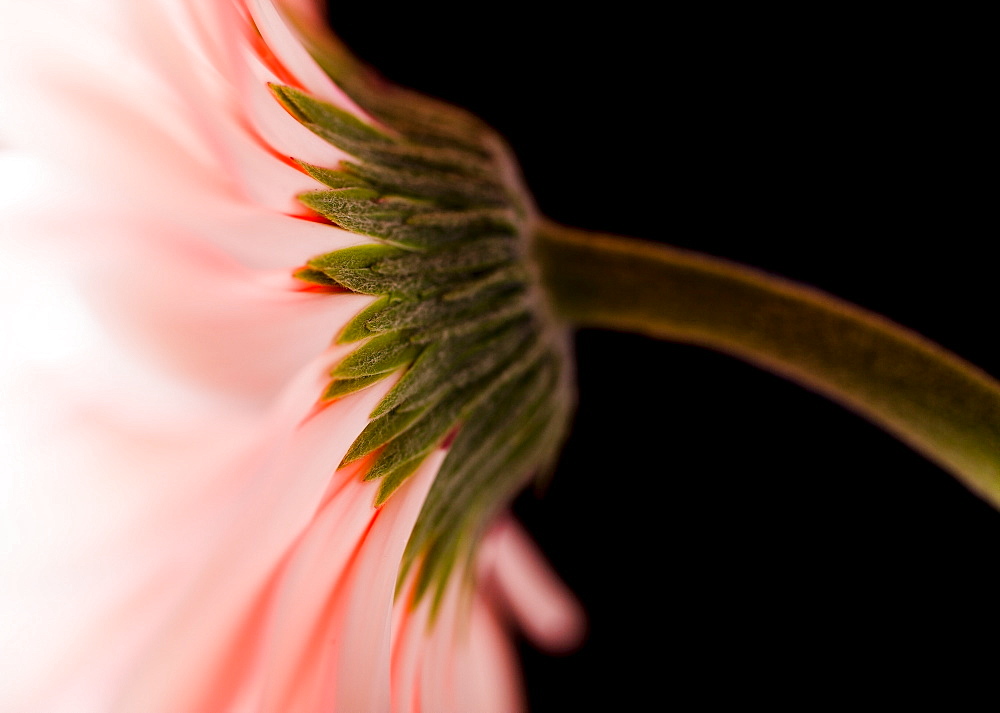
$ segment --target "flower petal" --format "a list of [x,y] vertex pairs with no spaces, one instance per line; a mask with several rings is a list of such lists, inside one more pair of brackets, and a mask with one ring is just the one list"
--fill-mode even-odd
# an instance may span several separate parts
[[582,607],[576,598],[557,577],[534,543],[519,525],[508,517],[498,522],[484,541],[479,558],[480,574],[485,586],[490,586],[504,607],[534,644],[553,653],[563,653],[579,646],[585,636],[586,620]]

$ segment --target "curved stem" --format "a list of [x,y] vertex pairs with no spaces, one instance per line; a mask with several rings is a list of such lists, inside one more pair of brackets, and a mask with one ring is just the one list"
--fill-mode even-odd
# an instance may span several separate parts
[[631,239],[587,233],[544,222],[538,230],[534,247],[555,311],[573,325],[639,333],[657,338],[699,345],[727,353],[821,393],[875,423],[951,473],[986,500],[1000,509],[1000,382],[927,339],[884,318],[826,294],[759,271],[703,255]]

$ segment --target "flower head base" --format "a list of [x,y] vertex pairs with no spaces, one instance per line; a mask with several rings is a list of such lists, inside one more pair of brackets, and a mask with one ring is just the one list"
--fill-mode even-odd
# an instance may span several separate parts
[[295,274],[301,279],[328,288],[378,297],[337,335],[337,342],[361,344],[334,367],[323,399],[331,401],[392,376],[399,378],[371,414],[372,421],[347,451],[342,467],[365,457],[364,478],[381,482],[375,504],[381,505],[446,438],[450,449],[418,520],[404,562],[404,572],[420,558],[417,598],[435,580],[440,594],[457,557],[467,555],[498,509],[522,487],[526,478],[544,471],[553,461],[564,436],[572,408],[567,331],[552,318],[528,255],[535,217],[529,200],[516,178],[506,146],[487,126],[458,109],[404,91],[382,96],[380,101],[355,100],[377,119],[369,123],[291,86],[271,87],[288,111],[317,135],[356,158],[333,167],[301,166],[327,189],[301,194],[302,203],[334,224],[379,241],[318,256]]

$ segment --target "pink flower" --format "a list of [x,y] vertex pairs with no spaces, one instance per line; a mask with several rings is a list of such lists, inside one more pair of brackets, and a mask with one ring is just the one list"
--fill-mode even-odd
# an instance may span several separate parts
[[312,289],[292,275],[312,257],[374,240],[316,219],[295,196],[322,187],[288,157],[328,168],[351,156],[308,130],[278,102],[268,84],[295,86],[365,122],[370,118],[317,66],[270,1],[108,1],[26,4],[7,9],[0,33],[0,153],[3,350],[0,354],[0,460],[3,464],[0,710],[18,712],[383,711],[515,711],[522,705],[517,666],[506,625],[511,615],[540,646],[560,650],[580,637],[578,608],[512,521],[503,518],[490,530],[469,570],[453,572],[435,598],[413,596],[415,573],[397,582],[404,550],[447,449],[434,450],[381,508],[373,506],[380,484],[360,479],[371,458],[337,467],[392,384],[391,378],[317,408],[331,371],[356,345],[330,342],[373,296]]

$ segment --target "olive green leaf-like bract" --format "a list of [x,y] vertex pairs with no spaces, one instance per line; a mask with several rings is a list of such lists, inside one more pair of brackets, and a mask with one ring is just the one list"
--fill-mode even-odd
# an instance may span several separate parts
[[[451,438],[448,453],[413,532],[404,562],[404,572],[419,562],[418,595],[435,586],[438,595],[457,558],[467,555],[488,521],[532,477],[549,469],[563,440],[575,397],[570,384],[567,331],[551,317],[535,268],[527,262],[535,219],[528,197],[511,176],[508,149],[492,131],[463,112],[408,93],[392,95],[410,106],[410,112],[389,102],[355,100],[383,124],[375,127],[298,89],[274,85],[273,94],[304,126],[354,158],[334,166],[299,165],[325,187],[300,195],[302,203],[337,226],[370,237],[374,242],[317,256],[296,274],[299,279],[377,298],[334,336],[341,343],[358,344],[348,356],[332,367],[324,399],[337,399],[393,376],[396,382],[372,412],[369,424],[350,447],[341,466],[366,458],[363,478],[380,482],[375,505],[382,505],[432,451]],[[432,108],[439,120],[426,127],[414,119]]]

